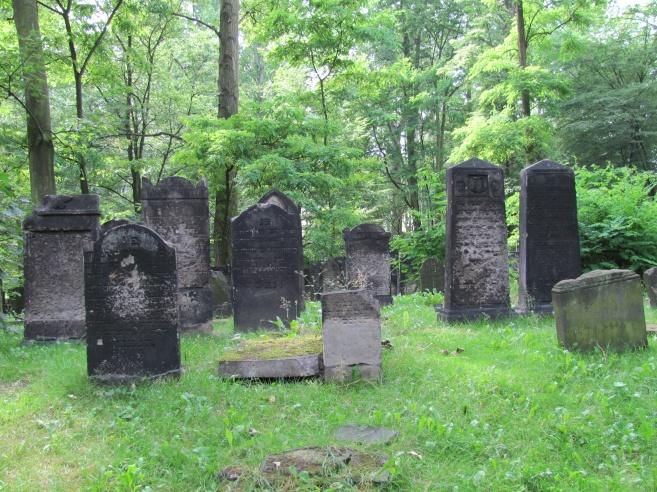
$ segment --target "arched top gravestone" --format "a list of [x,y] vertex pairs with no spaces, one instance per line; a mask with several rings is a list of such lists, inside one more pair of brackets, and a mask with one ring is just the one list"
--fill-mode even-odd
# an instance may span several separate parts
[[138,377],[160,376],[180,372],[180,355],[178,333],[176,254],[174,248],[163,240],[157,233],[142,225],[130,224],[111,228],[94,244],[93,251],[85,253],[85,283],[87,326],[87,363],[89,376],[99,380],[120,382]]

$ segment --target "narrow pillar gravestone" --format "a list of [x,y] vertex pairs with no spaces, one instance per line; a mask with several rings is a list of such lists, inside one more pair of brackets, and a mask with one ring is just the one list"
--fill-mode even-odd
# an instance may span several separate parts
[[[301,211],[299,206],[285,194],[275,189],[273,189],[262,197],[258,202],[262,204],[270,204],[279,206],[294,217],[295,221],[294,233],[298,244],[297,248],[296,269],[301,292],[303,292],[305,287],[304,274],[304,263],[302,239]],[[299,312],[304,310],[304,299],[302,294],[299,304]]]
[[564,348],[585,351],[600,348],[604,350],[610,349],[619,351],[647,347],[647,336],[640,277],[634,272],[627,270],[596,270],[582,275],[576,279],[563,280],[554,286],[552,293],[558,340]]
[[178,279],[178,303],[180,311],[180,329],[184,332],[210,332],[212,328],[212,291],[210,285],[209,214],[207,184],[204,178],[196,185],[186,179],[179,177],[168,177],[155,186],[147,179],[143,177],[141,197],[143,222],[176,248]]
[[135,378],[161,376],[180,373],[180,354],[178,328],[176,250],[151,229],[141,225],[129,224],[110,228],[94,245],[93,250],[85,253],[85,282],[87,325],[87,363],[89,376],[102,382],[124,382]]
[[657,308],[657,268],[653,267],[648,269],[644,272],[643,277],[644,283],[648,294],[649,302],[651,308]]
[[272,203],[256,203],[231,221],[231,234],[234,326],[236,331],[247,331],[276,328],[275,321],[279,318],[287,325],[299,315],[303,299],[303,284],[300,280],[299,261],[298,221],[295,215]]
[[475,319],[482,316],[497,318],[512,314],[510,307],[507,237],[504,194],[504,177],[502,169],[482,160],[473,158],[447,170],[447,185],[448,201],[446,225],[445,285],[444,306],[437,308],[438,318],[447,321],[462,321]]
[[522,170],[521,174],[519,242],[519,294],[518,313],[534,312],[552,313],[552,287],[561,280],[577,278],[581,273],[581,265],[574,170],[548,160],[543,160]]
[[26,341],[49,341],[85,338],[84,266],[84,249],[90,246],[100,233],[99,195],[47,195],[24,222],[25,327],[24,336]]
[[370,291],[361,289],[357,290],[328,292],[322,294],[322,327],[324,378],[328,380],[348,381],[357,376],[367,379],[379,379],[381,372],[381,333],[379,304]]
[[355,289],[364,288],[371,291],[380,304],[384,305],[392,303],[390,256],[389,248],[390,234],[378,225],[372,224],[362,224],[350,229],[346,228],[343,232],[345,244],[346,257],[345,262],[346,282],[349,289]]
[[420,283],[420,289],[423,291],[443,292],[444,288],[444,266],[434,257],[425,259],[421,266],[419,279]]

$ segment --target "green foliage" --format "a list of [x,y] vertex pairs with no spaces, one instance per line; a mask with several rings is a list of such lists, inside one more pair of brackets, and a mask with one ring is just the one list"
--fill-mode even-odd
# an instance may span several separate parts
[[414,272],[419,272],[420,268],[425,260],[430,257],[436,257],[439,261],[443,261],[445,250],[445,228],[443,222],[427,229],[422,229],[401,235],[394,236],[391,240],[391,250],[398,253],[399,257],[402,261],[400,266],[403,268],[410,263]]
[[654,197],[657,186],[657,179],[653,173],[642,172],[626,168],[599,167],[590,169],[576,169],[578,208],[583,268],[587,269],[606,268],[626,268],[640,272],[652,266],[657,266],[657,202]]

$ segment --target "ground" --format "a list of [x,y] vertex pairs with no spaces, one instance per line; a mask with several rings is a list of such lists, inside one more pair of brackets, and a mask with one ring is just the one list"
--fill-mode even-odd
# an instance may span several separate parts
[[[217,361],[227,348],[236,346],[229,320],[217,322],[214,336],[184,336],[182,342],[183,377],[128,387],[98,387],[86,379],[85,348],[79,343],[22,346],[20,333],[0,332],[0,490],[17,491],[62,490],[267,490],[267,485],[257,478],[258,467],[266,455],[297,447],[336,444],[332,436],[338,426],[349,423],[383,425],[401,433],[390,445],[369,448],[387,454],[392,482],[383,490],[644,490],[657,488],[657,342],[651,338],[648,350],[620,355],[597,352],[581,356],[558,348],[553,318],[521,317],[505,321],[449,326],[437,323],[429,298],[417,295],[396,298],[395,305],[384,309],[383,336],[393,344],[384,354],[383,383],[326,384],[315,380],[286,383],[235,383],[217,378]],[[317,327],[318,305],[311,302],[299,328],[309,331]],[[223,482],[217,472],[228,466],[242,467],[244,474],[238,482]],[[291,490],[314,490],[317,483],[301,474]],[[353,490],[357,487],[336,477],[331,490]],[[647,309],[648,320],[655,322],[657,312]]]

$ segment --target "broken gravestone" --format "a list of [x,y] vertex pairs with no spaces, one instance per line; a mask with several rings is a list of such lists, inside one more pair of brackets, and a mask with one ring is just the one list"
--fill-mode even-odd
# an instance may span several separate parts
[[100,232],[99,220],[100,216],[98,195],[47,195],[24,222],[25,327],[24,336],[26,341],[48,341],[85,338],[84,263],[84,252],[98,236]]
[[389,243],[391,234],[375,224],[362,224],[350,229],[346,228],[343,232],[346,253],[345,268],[347,286],[351,289],[357,289],[364,288],[371,291],[380,304],[384,305],[392,303],[390,256]]
[[142,377],[153,377],[180,373],[180,355],[178,330],[176,251],[152,230],[140,225],[130,224],[111,228],[94,244],[93,250],[85,253],[85,283],[87,326],[87,363],[89,376],[101,382],[122,382]]
[[556,284],[552,290],[553,301],[558,340],[565,348],[585,351],[600,348],[604,350],[611,349],[619,351],[647,347],[647,337],[640,278],[636,273],[628,270],[596,270],[582,275],[576,279],[564,280]]
[[381,372],[381,328],[378,302],[369,291],[363,289],[354,291],[336,291],[322,294],[322,327],[324,378],[328,380],[347,381],[359,376],[365,379],[379,379]]
[[205,178],[195,184],[184,178],[174,176],[165,179],[154,185],[147,178],[143,178],[141,193],[143,224],[152,229],[176,249],[178,284],[178,302],[180,313],[180,329],[184,332],[210,332],[212,328],[212,292],[210,286],[210,259],[208,191]]
[[646,270],[643,275],[644,284],[646,288],[649,300],[650,308],[657,308],[657,268],[653,267]]

